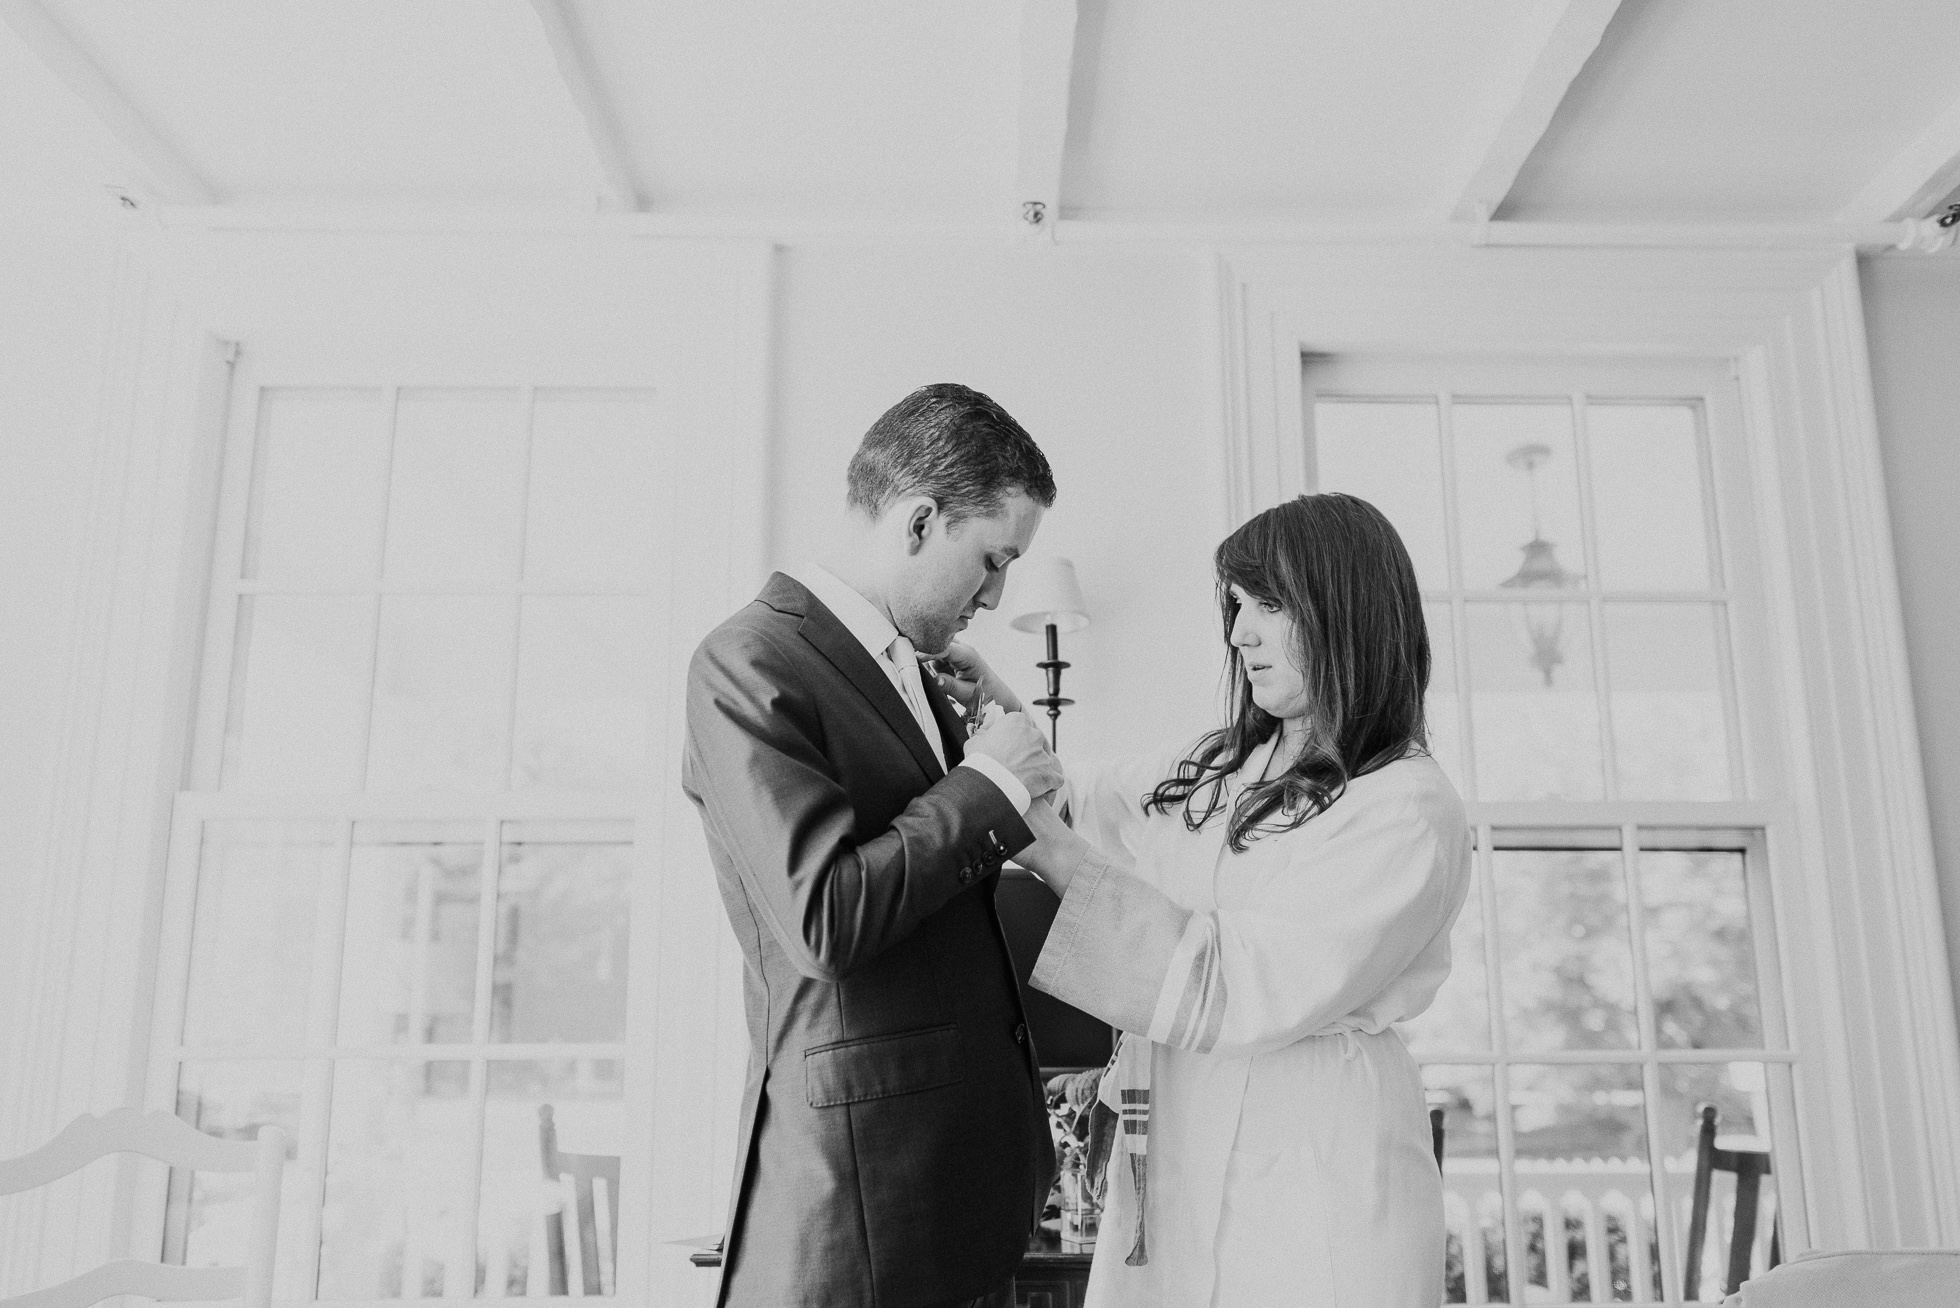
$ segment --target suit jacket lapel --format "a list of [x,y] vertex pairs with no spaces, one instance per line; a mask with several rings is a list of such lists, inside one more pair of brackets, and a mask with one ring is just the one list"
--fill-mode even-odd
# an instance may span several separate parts
[[936,782],[944,773],[914,717],[891,680],[856,637],[806,587],[781,573],[773,575],[759,598],[780,611],[798,614],[804,619],[798,630],[805,640],[850,681],[898,736],[929,779]]

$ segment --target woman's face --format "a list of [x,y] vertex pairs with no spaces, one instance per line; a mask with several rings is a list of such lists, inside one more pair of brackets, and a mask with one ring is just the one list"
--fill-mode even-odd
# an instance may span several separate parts
[[1298,663],[1294,620],[1278,604],[1254,597],[1235,584],[1229,589],[1238,606],[1229,640],[1239,650],[1253,701],[1264,711],[1283,720],[1304,717],[1308,709],[1305,677]]

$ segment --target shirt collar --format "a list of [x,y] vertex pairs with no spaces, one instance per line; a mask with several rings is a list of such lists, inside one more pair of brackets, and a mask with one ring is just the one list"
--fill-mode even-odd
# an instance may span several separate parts
[[825,568],[815,563],[807,563],[791,571],[791,575],[809,589],[865,648],[875,660],[884,660],[893,639],[900,634],[882,612],[859,592]]

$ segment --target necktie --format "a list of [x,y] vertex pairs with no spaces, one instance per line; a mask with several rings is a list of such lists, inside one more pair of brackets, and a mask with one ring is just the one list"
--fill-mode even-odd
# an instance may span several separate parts
[[927,701],[915,648],[908,638],[901,634],[895,637],[888,648],[887,655],[897,673],[901,694],[943,771],[946,761],[938,726]]

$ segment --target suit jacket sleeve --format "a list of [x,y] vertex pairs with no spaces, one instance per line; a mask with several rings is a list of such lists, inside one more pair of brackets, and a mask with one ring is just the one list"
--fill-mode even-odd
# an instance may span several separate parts
[[765,632],[725,627],[710,636],[696,652],[688,681],[686,789],[729,856],[753,905],[798,971],[816,980],[838,981],[914,931],[921,921],[1033,840],[1031,833],[996,785],[974,769],[956,768],[908,803],[886,829],[860,842],[854,805],[825,755],[818,711],[792,660]]

